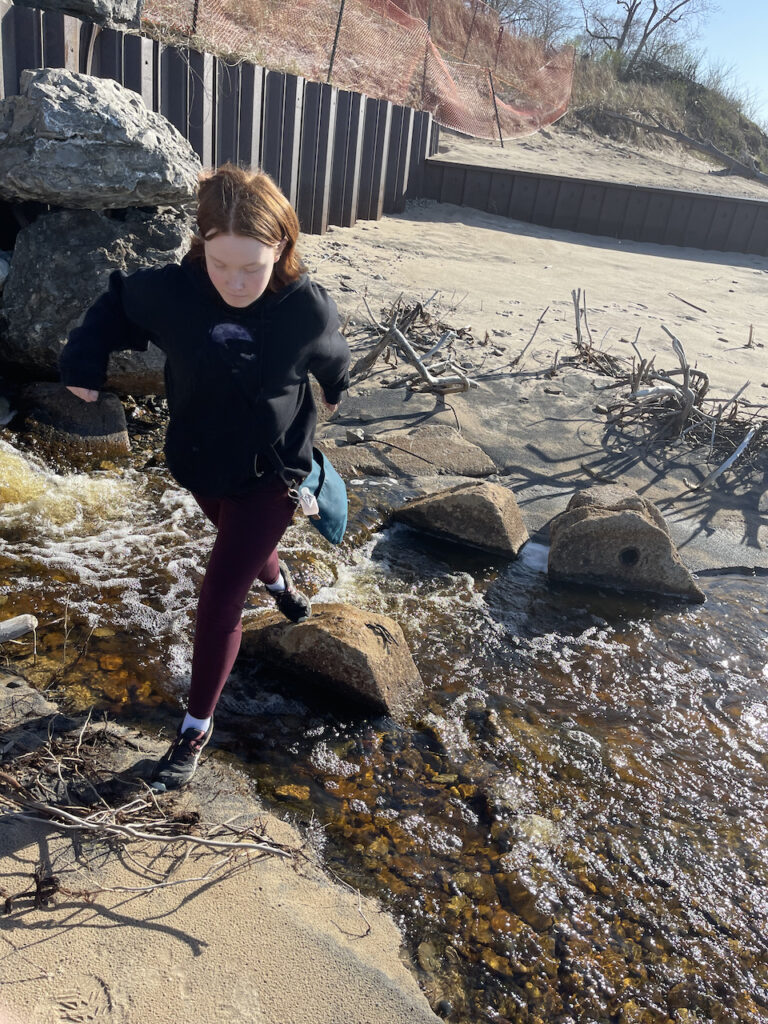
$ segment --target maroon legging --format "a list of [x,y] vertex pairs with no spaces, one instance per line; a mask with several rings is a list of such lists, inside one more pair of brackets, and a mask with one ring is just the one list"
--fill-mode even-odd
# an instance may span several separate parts
[[244,496],[213,499],[194,496],[206,516],[217,528],[217,535],[208,563],[198,603],[188,708],[189,714],[197,718],[207,718],[212,714],[239,651],[242,630],[241,617],[247,595],[256,578],[265,583],[273,583],[279,575],[277,545],[291,521],[296,505],[289,496],[287,486],[273,473],[261,478],[255,491]]

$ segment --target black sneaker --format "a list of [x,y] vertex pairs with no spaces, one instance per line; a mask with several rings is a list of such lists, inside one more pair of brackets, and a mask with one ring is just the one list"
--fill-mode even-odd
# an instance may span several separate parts
[[284,562],[280,559],[279,566],[285,585],[285,589],[279,592],[269,591],[280,612],[293,623],[297,623],[307,620],[311,614],[311,605],[308,598],[295,588],[290,571]]
[[152,788],[161,791],[176,789],[188,783],[194,775],[201,752],[209,741],[213,731],[213,719],[206,730],[202,732],[191,727],[185,730],[183,734],[179,731],[176,738],[162,758],[158,761],[154,771],[151,784]]

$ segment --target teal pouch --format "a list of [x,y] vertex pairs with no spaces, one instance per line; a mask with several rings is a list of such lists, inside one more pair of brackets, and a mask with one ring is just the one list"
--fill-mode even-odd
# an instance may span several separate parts
[[306,488],[317,500],[318,514],[309,516],[309,521],[330,543],[337,545],[341,543],[346,531],[348,516],[348,497],[345,483],[328,458],[318,448],[313,448],[313,464],[311,472],[297,489],[299,496]]

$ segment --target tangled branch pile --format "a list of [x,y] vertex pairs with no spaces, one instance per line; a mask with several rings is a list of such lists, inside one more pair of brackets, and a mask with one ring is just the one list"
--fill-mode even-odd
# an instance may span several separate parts
[[[0,887],[5,914],[15,911],[14,903],[31,899],[35,907],[47,905],[57,893],[89,901],[102,892],[113,891],[138,893],[227,876],[250,863],[253,855],[291,858],[297,851],[264,839],[265,827],[257,822],[245,828],[202,822],[199,812],[179,809],[172,799],[159,797],[141,780],[122,778],[106,768],[109,747],[127,744],[126,736],[109,725],[93,726],[89,716],[80,730],[54,734],[51,728],[31,750],[5,757],[14,740],[4,747],[0,778],[0,807],[13,814],[13,820],[37,822],[70,834],[77,859],[85,864],[84,849],[95,843],[117,849],[144,876],[146,884],[75,889],[65,887],[60,879],[39,865],[28,888],[14,894]],[[171,878],[186,861],[191,850],[222,854],[201,876]],[[156,869],[163,858],[165,870]]]
[[388,310],[383,310],[384,323],[379,322],[366,303],[370,320],[360,331],[367,337],[376,339],[373,348],[356,362],[351,371],[351,379],[361,379],[369,374],[380,357],[390,366],[396,366],[398,354],[415,369],[387,386],[393,387],[407,386],[413,390],[428,391],[443,394],[465,391],[478,386],[477,381],[467,374],[467,366],[460,362],[455,350],[455,344],[458,339],[471,340],[471,328],[452,329],[430,314],[426,308],[428,302],[402,307],[400,299]]
[[706,445],[709,449],[709,460],[723,460],[694,490],[709,486],[749,450],[753,459],[742,459],[741,465],[744,470],[768,449],[768,420],[759,416],[765,407],[751,406],[742,399],[749,380],[729,399],[724,401],[708,397],[710,381],[706,372],[690,366],[682,343],[663,325],[679,363],[679,368],[667,370],[656,368],[656,356],[649,359],[642,356],[635,339],[633,346],[636,355],[631,364],[595,349],[586,318],[586,301],[582,307],[581,291],[573,293],[576,322],[576,354],[561,361],[582,365],[618,380],[605,389],[626,388],[626,393],[609,405],[597,409],[607,414],[608,422],[626,433],[632,433],[646,443],[684,441],[693,446]]

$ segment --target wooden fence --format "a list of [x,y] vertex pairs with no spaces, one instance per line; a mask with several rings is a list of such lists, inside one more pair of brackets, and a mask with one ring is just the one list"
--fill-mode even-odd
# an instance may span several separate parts
[[553,175],[476,166],[428,158],[424,173],[423,196],[439,201],[467,206],[534,224],[620,239],[768,256],[768,201],[715,194],[685,192],[655,187],[578,179]]
[[187,138],[207,168],[229,160],[249,167],[261,167],[272,175],[296,208],[304,232],[323,233],[329,224],[351,226],[358,219],[376,219],[384,213],[402,211],[407,198],[422,195],[425,158],[436,151],[438,129],[428,114],[243,62],[231,63],[187,47],[170,46],[148,37],[105,28],[56,12],[23,7],[0,0],[0,88],[4,97],[18,92],[21,71],[45,67],[62,68],[115,80],[140,94],[149,109],[162,113]]

